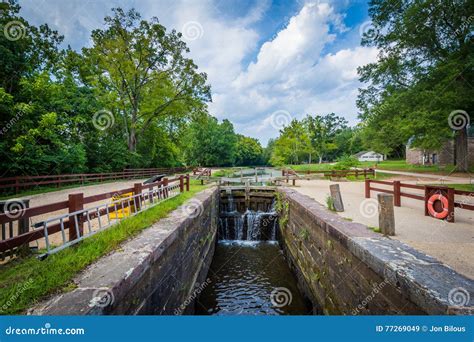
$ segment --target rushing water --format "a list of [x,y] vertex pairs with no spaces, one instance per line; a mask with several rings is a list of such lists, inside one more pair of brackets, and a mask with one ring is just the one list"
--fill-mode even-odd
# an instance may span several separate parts
[[302,315],[311,314],[311,307],[303,297],[297,287],[296,279],[290,270],[277,242],[273,241],[224,241],[218,242],[213,261],[208,276],[210,281],[201,294],[196,304],[196,313],[203,315]]
[[227,194],[228,202],[225,211],[220,213],[218,237],[218,241],[215,253],[208,275],[208,282],[196,304],[196,314],[225,315],[300,315],[311,314],[311,308],[298,289],[297,282],[289,267],[277,241],[278,221],[273,203],[268,212],[246,210],[243,214],[236,210],[232,194],[229,190]]

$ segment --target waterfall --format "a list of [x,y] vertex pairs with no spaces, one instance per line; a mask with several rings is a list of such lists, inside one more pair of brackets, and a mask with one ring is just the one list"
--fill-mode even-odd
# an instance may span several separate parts
[[228,205],[225,211],[220,213],[219,226],[219,240],[242,240],[253,241],[268,240],[275,241],[277,238],[278,220],[274,202],[268,212],[260,211],[256,211],[248,209],[243,213],[238,212],[235,208],[235,204],[232,195],[227,191]]

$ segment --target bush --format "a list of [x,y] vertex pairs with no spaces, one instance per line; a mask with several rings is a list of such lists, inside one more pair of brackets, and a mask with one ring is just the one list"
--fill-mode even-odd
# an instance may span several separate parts
[[347,170],[352,168],[357,167],[361,164],[360,163],[357,158],[356,158],[352,156],[344,156],[340,158],[339,158],[337,162],[333,167],[334,170]]

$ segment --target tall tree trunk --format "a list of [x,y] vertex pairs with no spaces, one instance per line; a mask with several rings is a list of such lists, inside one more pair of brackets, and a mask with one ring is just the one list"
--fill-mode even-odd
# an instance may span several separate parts
[[468,146],[467,127],[462,129],[458,130],[455,138],[455,164],[458,171],[467,172],[468,170],[468,166],[469,162],[468,157]]
[[323,163],[322,162],[322,156],[319,156],[319,164]]
[[134,127],[130,127],[129,134],[128,148],[130,152],[136,152],[137,139],[136,138],[136,131]]
[[309,153],[309,159],[308,164],[311,164],[312,160],[312,155],[313,154]]

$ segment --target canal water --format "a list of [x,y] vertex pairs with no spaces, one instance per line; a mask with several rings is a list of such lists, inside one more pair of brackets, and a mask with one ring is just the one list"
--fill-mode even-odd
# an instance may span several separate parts
[[214,257],[208,275],[208,280],[196,303],[196,314],[205,315],[303,315],[312,314],[312,307],[299,290],[296,278],[290,269],[277,240],[278,234],[278,223],[277,216],[274,210],[274,205],[266,212],[247,210],[243,213],[236,212],[234,205],[228,205],[226,211],[220,213],[218,239]]

